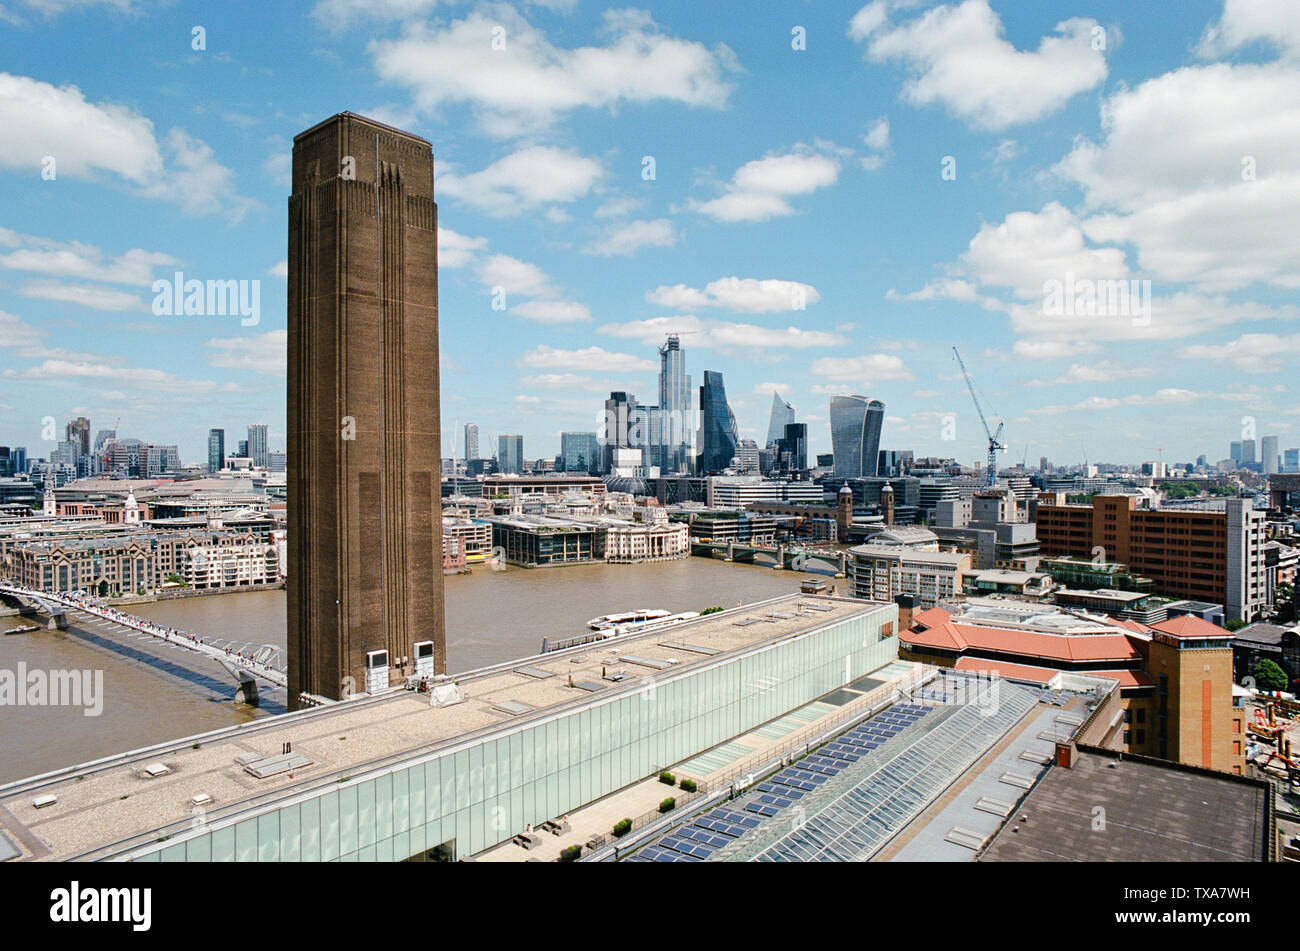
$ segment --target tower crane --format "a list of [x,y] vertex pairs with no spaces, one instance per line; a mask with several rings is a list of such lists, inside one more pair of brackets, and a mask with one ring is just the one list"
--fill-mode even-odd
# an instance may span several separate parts
[[958,350],[954,345],[953,350],[987,437],[988,443],[987,485],[992,486],[996,485],[997,477],[997,451],[1006,450],[1006,446],[999,442],[1005,423],[999,422],[996,432],[991,431],[979,402],[971,379]]

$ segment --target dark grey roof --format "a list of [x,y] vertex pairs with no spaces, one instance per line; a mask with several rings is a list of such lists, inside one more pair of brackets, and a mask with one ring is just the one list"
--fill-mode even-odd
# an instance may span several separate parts
[[1233,642],[1246,642],[1276,646],[1280,645],[1284,634],[1291,630],[1288,628],[1263,622],[1257,622],[1242,628],[1232,634]]
[[1272,792],[1267,782],[1142,758],[1079,751],[1073,768],[1053,766],[1022,803],[983,854],[980,861],[1099,862],[1267,861],[1268,855],[1268,799]]

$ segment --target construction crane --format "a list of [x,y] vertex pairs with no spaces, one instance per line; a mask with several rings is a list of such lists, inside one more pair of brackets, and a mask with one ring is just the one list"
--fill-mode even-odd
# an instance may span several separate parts
[[996,432],[991,431],[977,397],[973,383],[957,348],[954,345],[953,350],[962,372],[981,422],[985,431],[988,441],[987,485],[995,487],[997,480],[997,451],[1006,450],[1006,446],[999,442],[1004,424],[999,422]]

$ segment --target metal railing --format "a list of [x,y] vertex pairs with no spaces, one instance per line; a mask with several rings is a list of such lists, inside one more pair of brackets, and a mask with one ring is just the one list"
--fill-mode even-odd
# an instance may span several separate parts
[[623,835],[615,836],[611,828],[611,832],[595,835],[583,844],[584,853],[595,853],[656,822],[670,820],[676,812],[692,801],[704,795],[704,790],[697,788],[696,792],[689,792],[678,787],[672,787],[663,783],[665,790],[671,790],[671,795],[675,800],[674,808],[664,812],[657,807],[630,819],[630,827]]

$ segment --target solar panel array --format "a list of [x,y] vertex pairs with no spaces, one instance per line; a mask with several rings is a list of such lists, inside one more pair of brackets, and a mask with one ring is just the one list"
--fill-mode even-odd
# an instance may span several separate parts
[[863,861],[875,854],[1034,706],[1038,692],[1024,691],[1003,682],[995,705],[975,703],[955,708],[955,712],[873,772],[867,773],[830,801],[819,801],[815,812],[791,831],[773,830],[744,848],[733,849],[725,858],[751,858],[761,861]]
[[931,713],[931,707],[908,703],[895,705],[841,734],[809,755],[769,777],[735,800],[706,812],[630,857],[627,861],[686,862],[705,860],[735,842],[747,832],[758,827],[764,819],[775,817],[889,740]]

